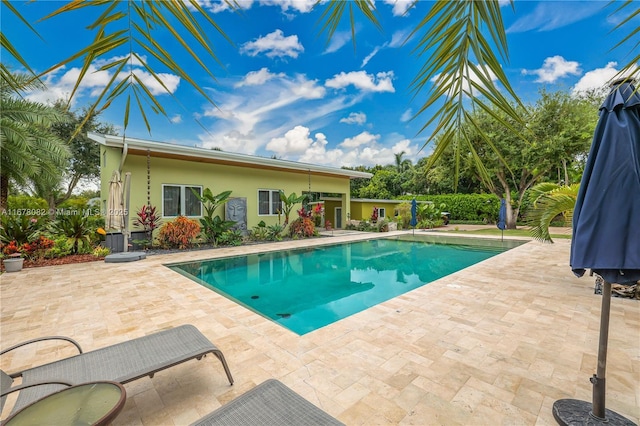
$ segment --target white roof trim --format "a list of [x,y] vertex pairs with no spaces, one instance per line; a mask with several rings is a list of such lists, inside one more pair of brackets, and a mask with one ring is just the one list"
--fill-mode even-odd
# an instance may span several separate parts
[[[204,158],[245,164],[249,163],[264,166],[308,172],[314,172],[339,176],[346,176],[352,179],[357,178],[370,178],[374,175],[370,173],[305,163],[261,157],[244,154],[213,150],[197,147],[192,147],[176,144],[139,139],[126,137],[126,143],[129,149],[142,149],[154,152],[198,158]],[[104,146],[111,147],[124,148],[125,140],[123,136],[104,135],[89,131],[88,137]]]

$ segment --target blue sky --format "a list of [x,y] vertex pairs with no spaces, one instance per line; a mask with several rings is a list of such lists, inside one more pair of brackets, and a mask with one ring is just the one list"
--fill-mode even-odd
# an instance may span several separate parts
[[[162,78],[173,95],[156,93],[169,114],[169,119],[149,112],[153,132],[149,134],[138,116],[133,114],[126,132],[127,136],[208,148],[335,166],[367,166],[393,164],[395,153],[405,151],[405,157],[415,162],[430,152],[430,146],[421,149],[430,135],[428,129],[419,134],[420,129],[430,117],[430,111],[410,120],[428,96],[426,90],[417,94],[410,89],[411,81],[426,58],[413,55],[414,41],[402,42],[428,10],[432,2],[421,2],[407,11],[410,2],[399,0],[375,1],[383,32],[365,20],[356,22],[356,45],[355,50],[346,18],[329,43],[317,24],[321,13],[311,8],[315,0],[241,0],[242,14],[230,12],[217,1],[200,1],[235,44],[231,45],[215,33],[210,36],[222,65],[207,61],[216,78],[212,79],[185,57],[185,63],[192,75],[217,104],[212,106],[186,82],[167,72]],[[611,50],[623,37],[623,31],[612,31],[619,19],[608,1],[515,1],[515,13],[508,4],[502,7],[509,45],[509,60],[502,65],[518,95],[526,102],[534,102],[540,89],[575,91],[603,86],[629,59],[629,45]],[[99,12],[90,10],[68,13],[48,20],[35,22],[65,3],[54,1],[38,1],[34,3],[12,2],[40,33],[40,39],[6,11],[2,11],[2,30],[36,71],[42,71],[83,47],[94,36],[86,28]],[[67,97],[78,73],[79,63],[73,63],[47,76],[48,91],[27,93],[30,99],[46,101]],[[87,106],[111,76],[108,71],[89,73],[73,103],[75,109]],[[123,102],[116,102],[100,117],[119,126],[122,135]],[[176,45],[169,48],[180,61],[184,54]],[[7,65],[16,64],[4,54],[2,60]],[[140,78],[149,79],[137,68]],[[99,67],[108,57],[96,62]]]

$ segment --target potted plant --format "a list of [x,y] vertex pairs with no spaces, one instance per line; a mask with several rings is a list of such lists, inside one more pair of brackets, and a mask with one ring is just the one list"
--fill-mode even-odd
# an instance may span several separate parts
[[18,252],[7,255],[7,257],[3,259],[4,269],[5,267],[5,272],[18,272],[22,270],[23,266],[24,258],[22,258],[22,254],[19,252]]

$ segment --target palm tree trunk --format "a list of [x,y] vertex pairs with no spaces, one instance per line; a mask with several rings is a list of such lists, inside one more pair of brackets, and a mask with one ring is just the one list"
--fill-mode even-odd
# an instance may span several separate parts
[[2,175],[0,175],[0,212],[5,211],[7,207],[8,199],[8,190],[9,180],[8,176]]

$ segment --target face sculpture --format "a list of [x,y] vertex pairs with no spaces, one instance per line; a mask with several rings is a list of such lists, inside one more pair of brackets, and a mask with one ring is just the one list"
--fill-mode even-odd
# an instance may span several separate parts
[[246,206],[246,198],[232,198],[226,203],[225,208],[225,216],[226,220],[232,221],[236,223],[234,229],[242,231],[246,231],[247,227]]

